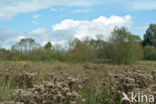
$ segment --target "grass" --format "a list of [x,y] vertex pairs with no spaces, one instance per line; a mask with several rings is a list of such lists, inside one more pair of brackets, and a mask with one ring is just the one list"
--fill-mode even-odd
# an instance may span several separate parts
[[[75,63],[76,64],[66,63],[56,63],[46,62],[48,63],[42,62],[38,62],[20,61],[15,61],[17,62],[11,61],[1,61],[0,64],[0,68],[3,69],[7,68],[13,70],[15,70],[19,72],[22,72],[23,70],[29,72],[36,72],[40,75],[39,76],[37,80],[37,83],[39,83],[46,79],[47,72],[48,73],[54,73],[52,72],[58,73],[62,71],[63,71],[73,76],[74,77],[81,77],[79,78],[86,76],[89,78],[89,81],[83,85],[82,89],[79,89],[76,85],[75,89],[84,99],[85,97],[86,103],[84,104],[120,104],[120,100],[117,99],[117,95],[116,94],[112,94],[111,96],[108,95],[112,92],[110,92],[110,86],[103,87],[101,83],[101,82],[98,81],[98,79],[105,79],[114,80],[111,78],[109,79],[108,74],[109,73],[113,73],[118,70],[118,71],[122,71],[126,66],[127,65],[107,65],[107,69],[99,70],[95,71],[91,71],[88,73],[85,72],[83,68],[83,64]],[[0,92],[0,102],[3,101],[8,100],[12,90],[14,89],[18,89],[18,86],[12,86],[17,83],[15,82],[11,82],[13,83],[9,86],[8,87],[3,84],[1,79]],[[145,68],[143,69],[147,71],[155,70],[156,64],[156,62],[154,61],[140,61],[132,65],[139,65]],[[101,86],[96,86],[99,85]]]

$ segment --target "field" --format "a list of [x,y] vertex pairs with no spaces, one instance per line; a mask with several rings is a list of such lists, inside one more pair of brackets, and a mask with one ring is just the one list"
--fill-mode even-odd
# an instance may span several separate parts
[[[127,65],[120,65],[98,64],[93,64],[89,63],[85,64],[61,63],[32,62],[24,61],[19,61],[15,62],[9,61],[0,62],[0,104],[121,104],[121,100],[123,96],[122,94],[124,91],[127,95],[130,92],[138,92],[142,94],[152,94],[156,97],[156,62],[152,61],[146,61],[136,62],[135,64]],[[140,104],[149,104],[149,102],[143,102]]]

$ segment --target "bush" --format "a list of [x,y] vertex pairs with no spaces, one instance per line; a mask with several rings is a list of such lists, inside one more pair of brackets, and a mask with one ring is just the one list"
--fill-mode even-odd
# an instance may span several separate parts
[[6,60],[10,59],[11,55],[10,51],[8,51],[4,49],[0,49],[0,60]]
[[56,60],[54,56],[54,52],[51,50],[40,49],[36,49],[31,51],[23,53],[18,52],[14,52],[13,55],[12,60],[22,60],[37,61],[52,61]]
[[156,48],[152,46],[145,46],[144,49],[144,59],[149,60],[156,60]]
[[81,41],[77,39],[75,39],[75,41],[74,39],[70,45],[70,48],[68,54],[68,61],[75,62],[92,62],[96,57],[96,53],[94,48],[92,47],[87,43],[84,42],[86,41]]

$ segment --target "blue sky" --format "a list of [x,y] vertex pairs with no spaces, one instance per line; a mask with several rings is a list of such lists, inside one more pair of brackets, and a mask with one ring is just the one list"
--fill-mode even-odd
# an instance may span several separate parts
[[103,34],[105,38],[109,37],[115,26],[119,26],[119,27],[123,26],[127,27],[129,31],[130,31],[134,34],[138,35],[142,38],[145,31],[150,23],[156,23],[156,0],[0,0],[0,39],[2,46],[8,48],[13,44],[19,41],[20,39],[30,37],[35,39],[39,43],[43,45],[48,41],[55,45],[59,44],[63,47],[70,41],[74,38],[83,39],[81,38],[88,36],[96,39],[96,34]]

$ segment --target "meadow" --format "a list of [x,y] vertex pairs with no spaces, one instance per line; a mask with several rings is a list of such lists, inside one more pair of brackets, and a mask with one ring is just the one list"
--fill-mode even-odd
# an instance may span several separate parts
[[44,46],[40,46],[40,44],[36,43],[34,39],[30,38],[21,39],[19,42],[12,46],[10,50],[0,48],[0,104],[155,104],[156,90],[156,61],[154,61],[156,58],[156,52],[155,39],[150,39],[153,37],[153,33],[149,33],[148,31],[155,31],[156,25],[152,24],[149,27],[144,40],[141,40],[139,36],[134,35],[125,28],[115,28],[111,35],[109,40],[103,40],[100,34],[97,39],[91,39],[87,37],[83,40],[75,39],[69,43],[68,49],[60,49],[59,47],[55,47],[49,42]]
[[[152,94],[156,97],[156,71],[155,69],[156,65],[156,61],[139,61],[135,63],[128,65],[113,65],[107,64],[77,63],[73,63],[57,62],[53,63],[49,62],[42,62],[20,61],[1,61],[0,64],[0,104],[120,104],[124,103],[127,104],[131,104],[127,102],[126,103],[121,101],[123,96],[122,92],[128,93],[132,91],[141,93],[146,94]],[[140,104],[149,104],[149,102],[143,102]]]

